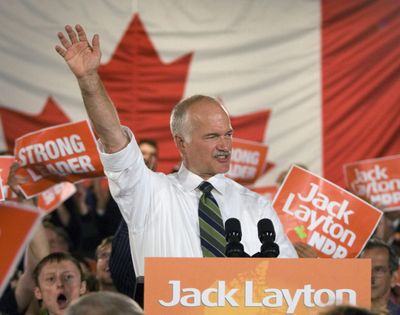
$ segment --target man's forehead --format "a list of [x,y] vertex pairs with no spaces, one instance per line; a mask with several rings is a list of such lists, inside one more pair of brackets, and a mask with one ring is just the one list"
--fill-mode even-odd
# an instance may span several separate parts
[[373,248],[365,250],[362,255],[361,257],[364,258],[370,258],[374,260],[374,261],[381,260],[389,261],[389,253],[387,249],[386,248],[382,248],[378,247],[377,248]]
[[139,146],[140,150],[143,151],[150,152],[148,151],[154,152],[158,151],[157,150],[154,146],[148,143],[141,143]]
[[63,261],[58,261],[50,262],[43,266],[41,274],[47,273],[56,272],[63,272],[70,271],[79,272],[79,269],[73,262],[66,260]]

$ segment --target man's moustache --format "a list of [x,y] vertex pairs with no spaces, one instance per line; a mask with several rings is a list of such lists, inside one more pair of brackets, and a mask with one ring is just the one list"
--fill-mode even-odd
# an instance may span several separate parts
[[220,157],[218,156],[228,157],[232,154],[231,153],[230,151],[217,151],[214,155],[214,157]]

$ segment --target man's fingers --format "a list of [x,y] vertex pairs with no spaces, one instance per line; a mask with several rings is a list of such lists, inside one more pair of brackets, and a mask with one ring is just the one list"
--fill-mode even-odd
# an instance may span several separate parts
[[60,32],[57,34],[60,41],[63,46],[67,49],[72,46],[71,45],[71,44],[66,38],[62,32]]
[[66,52],[66,50],[65,50],[58,45],[56,47],[55,45],[55,50],[63,57],[65,56]]
[[65,29],[67,33],[72,44],[74,44],[78,42],[78,39],[76,34],[74,30],[70,25],[66,25]]
[[99,36],[100,35],[96,34],[93,36],[92,43],[92,47],[94,52],[96,52],[100,51],[100,45]]
[[79,41],[87,41],[86,33],[85,32],[81,25],[80,26],[79,24],[75,26],[76,31],[78,35]]

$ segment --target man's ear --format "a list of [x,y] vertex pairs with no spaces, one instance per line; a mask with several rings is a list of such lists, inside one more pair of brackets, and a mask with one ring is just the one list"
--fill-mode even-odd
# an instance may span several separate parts
[[36,298],[36,299],[41,300],[42,300],[42,296],[41,291],[39,287],[35,286],[34,289],[34,294]]
[[184,152],[185,148],[185,143],[184,139],[180,136],[179,135],[175,135],[174,138],[174,140],[178,149],[180,152]]
[[81,296],[82,295],[85,294],[87,290],[87,285],[86,281],[82,281],[81,284],[79,292]]

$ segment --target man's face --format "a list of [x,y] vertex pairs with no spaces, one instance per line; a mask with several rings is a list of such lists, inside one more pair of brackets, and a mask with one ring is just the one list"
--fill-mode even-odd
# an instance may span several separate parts
[[144,160],[145,163],[148,168],[154,171],[156,170],[157,162],[157,149],[153,146],[148,143],[141,143],[139,147],[142,153]]
[[51,253],[58,252],[63,252],[68,253],[69,251],[69,246],[67,241],[60,235],[50,228],[45,228],[46,237],[47,237],[49,244]]
[[78,268],[73,262],[66,260],[59,262],[51,262],[44,266],[41,271],[38,278],[39,287],[35,287],[34,292],[37,299],[42,299],[44,307],[48,309],[50,315],[62,315],[69,304],[80,297],[86,290],[86,283],[81,281],[81,276]]
[[372,270],[371,279],[371,297],[372,301],[377,300],[384,298],[388,298],[390,292],[391,286],[394,276],[391,275],[389,264],[389,254],[387,249],[383,248],[373,248],[365,251],[361,256],[361,258],[371,258],[371,266]]
[[96,270],[96,277],[100,283],[105,284],[112,284],[112,280],[110,271],[109,266],[109,261],[111,253],[112,248],[111,244],[107,244],[99,250],[97,259]]
[[180,151],[182,155],[185,166],[191,171],[206,180],[207,179],[219,173],[226,173],[229,169],[232,145],[232,128],[228,115],[218,103],[205,100],[192,105],[188,110],[185,131],[189,133],[190,141],[183,139],[176,139]]

